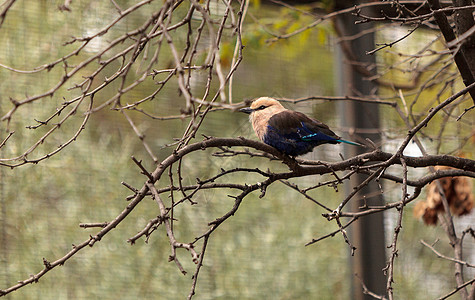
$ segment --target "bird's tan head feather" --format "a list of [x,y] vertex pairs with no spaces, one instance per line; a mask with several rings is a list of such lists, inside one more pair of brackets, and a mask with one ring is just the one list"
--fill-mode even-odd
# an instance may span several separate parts
[[269,120],[273,115],[286,110],[277,100],[267,97],[261,97],[251,103],[250,109],[253,111],[250,115],[250,120],[252,124],[254,130],[259,138],[262,140],[267,129],[267,125]]
[[281,111],[286,109],[276,100],[272,98],[268,97],[262,97],[252,102],[250,108],[254,110],[254,111],[265,110],[269,108],[273,111]]

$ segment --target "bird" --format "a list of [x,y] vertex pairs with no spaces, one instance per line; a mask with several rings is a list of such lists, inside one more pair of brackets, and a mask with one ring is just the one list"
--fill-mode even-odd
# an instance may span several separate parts
[[256,134],[261,141],[273,147],[282,153],[292,157],[303,155],[310,152],[317,146],[324,144],[335,144],[344,143],[356,146],[365,146],[355,142],[344,140],[334,133],[327,125],[300,112],[291,110],[285,108],[275,99],[268,97],[261,97],[252,102],[250,107],[240,109],[240,111],[249,114],[250,121]]

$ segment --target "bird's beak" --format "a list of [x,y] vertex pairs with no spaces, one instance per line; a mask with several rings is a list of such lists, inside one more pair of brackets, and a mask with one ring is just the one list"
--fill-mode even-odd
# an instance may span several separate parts
[[249,107],[245,107],[247,108],[243,108],[238,111],[243,112],[247,114],[251,114],[254,110]]

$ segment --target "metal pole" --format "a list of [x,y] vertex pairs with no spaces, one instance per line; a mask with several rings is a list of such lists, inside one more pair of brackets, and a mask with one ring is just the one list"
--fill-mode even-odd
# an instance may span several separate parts
[[[382,295],[386,295],[386,280],[382,270],[386,266],[384,224],[384,217],[382,213],[378,213],[361,218],[352,225],[349,231],[351,241],[356,248],[354,256],[349,258],[352,270],[352,299],[358,300],[375,299],[363,293],[362,282],[372,292]],[[337,71],[338,92],[342,95],[353,96],[369,95],[374,94],[376,87],[361,71],[356,70],[354,63],[375,64],[375,57],[366,55],[365,51],[372,50],[374,45],[374,35],[371,31],[371,23],[355,25],[355,20],[352,16],[347,15],[336,18],[335,25],[343,36],[356,36],[360,33],[370,31],[344,45],[340,44],[335,60]],[[379,146],[381,141],[380,130],[380,118],[378,105],[369,103],[359,103],[352,101],[345,101],[340,104],[341,123],[344,128],[348,128],[351,136],[356,142],[369,138]],[[349,210],[358,211],[373,205],[383,205],[384,201],[378,185],[373,182],[361,190],[349,203]],[[360,183],[368,176],[361,174],[355,174],[346,186],[347,192]],[[363,148],[345,146],[344,157],[350,157],[366,152]],[[355,1],[343,1],[346,7],[355,6]],[[344,54],[351,53],[352,57]]]

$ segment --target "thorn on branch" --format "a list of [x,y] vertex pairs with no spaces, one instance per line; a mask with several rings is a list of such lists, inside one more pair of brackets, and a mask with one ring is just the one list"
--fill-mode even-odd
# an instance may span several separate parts
[[202,134],[203,138],[204,136],[204,141],[212,139],[213,137],[205,135],[206,134]]
[[363,199],[363,204],[360,206],[359,207],[360,210],[364,210],[369,208],[368,204],[367,203],[367,199],[366,195],[363,195],[362,201]]
[[150,182],[153,182],[154,180],[153,176],[143,167],[142,162],[143,161],[139,161],[133,156],[131,156],[131,158],[139,167],[142,171],[142,174],[146,175],[149,178]]
[[259,183],[258,184],[260,188],[261,192],[261,194],[259,196],[260,200],[261,199],[265,196],[267,187],[267,184]]
[[16,100],[14,98],[10,97],[9,99],[12,104],[16,107],[20,106],[20,103]]
[[463,112],[460,116],[457,117],[456,121],[458,121],[469,111],[475,108],[475,105],[472,106],[468,108],[465,108]]
[[44,258],[43,259],[43,263],[46,269],[48,270],[52,268],[51,263]]
[[39,279],[38,277],[33,274],[30,274],[30,277],[34,283],[37,283]]
[[138,193],[138,189],[135,188],[129,184],[123,181],[120,183],[129,189],[136,194]]
[[96,243],[95,242],[100,240],[100,237],[96,236],[94,238],[91,234],[90,237],[90,239],[88,245],[90,247],[94,247],[92,246]]

